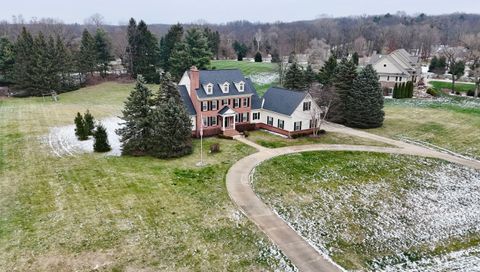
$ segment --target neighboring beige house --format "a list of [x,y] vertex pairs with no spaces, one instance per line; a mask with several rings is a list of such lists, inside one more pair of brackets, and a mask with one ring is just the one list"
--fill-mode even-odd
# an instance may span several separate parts
[[373,55],[370,60],[370,63],[377,72],[382,87],[394,89],[395,83],[405,83],[409,81],[415,83],[420,79],[421,71],[421,67],[419,63],[419,58],[410,54],[404,49],[399,49],[387,55]]

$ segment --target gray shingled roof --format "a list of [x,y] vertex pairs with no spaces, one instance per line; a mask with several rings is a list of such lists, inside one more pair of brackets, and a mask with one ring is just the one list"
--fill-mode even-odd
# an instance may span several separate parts
[[265,100],[263,107],[263,109],[282,114],[290,116],[295,110],[298,106],[303,100],[308,93],[305,91],[301,91],[289,90],[281,88],[271,87],[266,92],[263,97]]
[[[245,78],[240,70],[236,69],[225,69],[223,70],[200,70],[200,87],[197,91],[197,95],[199,98],[222,97],[228,96],[239,95],[256,94],[256,91],[252,83]],[[230,83],[230,89],[228,93],[223,93],[220,88],[219,84],[222,84],[226,82]],[[203,85],[207,85],[209,83],[213,83],[213,92],[211,95],[207,95],[205,89],[204,91]],[[236,88],[234,83],[237,83],[244,80],[245,84],[245,89],[243,92],[239,92]]]
[[188,93],[188,91],[185,85],[179,85],[178,88],[180,94],[183,102],[187,111],[189,114],[190,115],[196,115],[196,111],[190,97]]
[[257,92],[252,82],[249,78],[246,78],[246,85],[252,86],[251,87],[252,91],[253,89],[253,94],[251,98],[251,107],[253,110],[260,109],[261,107],[261,102],[262,100],[257,93]]

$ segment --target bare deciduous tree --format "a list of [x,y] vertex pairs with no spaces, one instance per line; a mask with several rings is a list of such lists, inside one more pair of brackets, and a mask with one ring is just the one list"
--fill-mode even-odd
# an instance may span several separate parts
[[474,79],[476,86],[474,96],[479,98],[480,86],[480,33],[474,34],[466,35],[462,37],[462,41],[465,46],[469,51],[468,58],[470,62],[470,69],[471,75]]
[[312,86],[309,92],[315,100],[318,107],[312,107],[311,112],[311,119],[313,123],[313,135],[317,136],[319,131],[321,130],[322,126],[326,121],[331,108],[333,104],[337,101],[337,97],[336,92],[334,87],[328,87],[319,85],[321,84],[317,84]]

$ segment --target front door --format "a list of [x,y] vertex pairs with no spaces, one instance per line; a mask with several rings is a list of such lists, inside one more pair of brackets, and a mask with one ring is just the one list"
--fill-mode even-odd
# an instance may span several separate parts
[[230,118],[229,117],[225,117],[225,128],[229,128],[230,120]]

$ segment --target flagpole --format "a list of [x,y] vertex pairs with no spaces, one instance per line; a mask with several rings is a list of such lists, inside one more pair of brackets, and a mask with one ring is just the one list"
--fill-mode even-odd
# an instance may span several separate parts
[[200,130],[200,134],[201,144],[200,142],[201,147],[199,148],[201,148],[200,153],[200,160],[201,158],[199,165],[197,166],[202,166],[204,165],[203,160],[203,116],[204,115],[200,114],[201,119]]

